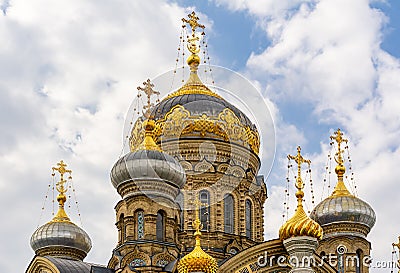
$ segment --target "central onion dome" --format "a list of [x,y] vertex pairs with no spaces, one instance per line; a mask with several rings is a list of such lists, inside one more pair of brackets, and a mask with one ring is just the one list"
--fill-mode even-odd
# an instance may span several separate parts
[[[260,144],[260,140],[259,135],[255,126],[245,114],[210,89],[202,83],[197,74],[200,59],[196,54],[192,54],[187,61],[190,67],[191,72],[188,80],[183,86],[154,106],[151,115],[155,121],[155,126],[154,137],[157,143],[180,138],[187,138],[217,139],[226,142],[235,143],[247,148],[258,155]],[[130,145],[132,152],[137,148],[143,140],[144,136],[142,128],[143,118],[139,118],[134,125],[130,137]]]
[[[337,158],[335,158],[338,164],[335,169],[338,179],[338,181],[332,194],[316,206],[310,215],[310,217],[319,223],[324,229],[324,233],[336,233],[339,231],[343,233],[357,234],[363,237],[367,235],[376,222],[376,216],[374,211],[369,204],[353,195],[349,192],[343,181],[343,177],[346,170],[344,164],[344,162],[341,155],[342,151],[340,147],[341,142],[347,142],[347,140],[343,139],[339,128],[335,133],[335,137],[332,136],[331,139],[335,139],[338,144]],[[338,227],[343,224],[345,225],[342,230]],[[354,227],[348,227],[349,223]]]
[[64,209],[64,205],[67,199],[65,195],[64,183],[67,181],[62,178],[65,171],[69,172],[71,171],[65,169],[66,165],[62,161],[57,164],[61,167],[57,169],[53,168],[54,169],[59,170],[61,174],[61,181],[57,183],[57,189],[59,193],[57,200],[59,203],[59,208],[57,213],[53,219],[36,230],[31,237],[30,244],[36,255],[43,256],[48,256],[68,258],[76,260],[82,260],[86,257],[92,246],[90,238],[86,232],[71,221],[66,213]]

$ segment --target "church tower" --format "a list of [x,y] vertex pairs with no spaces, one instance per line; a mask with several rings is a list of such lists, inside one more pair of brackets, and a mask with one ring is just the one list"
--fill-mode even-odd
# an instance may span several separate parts
[[[184,85],[154,105],[147,105],[147,116],[140,117],[134,122],[129,140],[131,152],[119,159],[111,171],[111,181],[123,199],[116,205],[118,236],[118,244],[108,266],[115,268],[129,265],[137,271],[145,268],[138,268],[145,265],[157,266],[156,254],[164,258],[160,260],[159,265],[164,265],[178,258],[178,253],[185,255],[192,251],[195,245],[195,202],[200,201],[202,205],[199,209],[202,232],[207,243],[203,245],[207,252],[219,261],[230,257],[243,250],[263,241],[263,206],[268,194],[263,177],[258,175],[261,162],[258,156],[260,141],[259,135],[255,126],[246,115],[208,87],[201,81],[197,73],[201,61],[199,55],[199,40],[204,34],[204,25],[200,25],[198,16],[193,12],[182,20],[184,30],[188,26],[191,33],[184,37],[190,54],[187,63],[190,69],[189,77]],[[161,237],[157,235],[158,219],[165,219],[165,236]]]
[[146,119],[143,123],[144,137],[140,145],[119,159],[114,165],[111,172],[111,182],[123,199],[116,206],[116,224],[118,231],[118,243],[113,252],[113,256],[109,262],[108,267],[116,269],[131,269],[140,268],[140,272],[159,272],[164,267],[178,258],[179,250],[177,243],[177,234],[180,221],[180,211],[178,205],[175,201],[180,188],[184,186],[186,179],[183,168],[174,158],[162,151],[152,138],[155,124],[150,114],[150,106],[151,96],[155,94],[152,83],[148,80],[143,88],[137,88],[146,94],[148,99],[147,110],[144,115]]
[[320,241],[320,245],[317,251],[320,256],[328,258],[333,255],[336,257],[336,266],[339,273],[365,273],[369,272],[369,267],[363,263],[364,258],[370,255],[371,243],[367,240],[367,236],[376,221],[375,212],[369,204],[350,193],[343,180],[346,169],[344,164],[342,143],[347,144],[348,140],[343,138],[342,132],[339,128],[331,138],[337,143],[337,151],[335,157],[337,164],[335,171],[337,175],[337,183],[331,195],[316,206],[309,216],[321,225],[324,232],[324,238]]

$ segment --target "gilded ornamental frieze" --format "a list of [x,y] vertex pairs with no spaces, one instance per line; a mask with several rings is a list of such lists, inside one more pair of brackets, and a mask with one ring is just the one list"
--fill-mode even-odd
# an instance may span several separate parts
[[[181,105],[176,105],[166,114],[164,118],[157,120],[153,134],[154,139],[159,144],[163,139],[178,138],[181,136],[199,136],[203,137],[209,133],[220,139],[248,147],[258,155],[260,143],[260,138],[258,132],[248,126],[244,125],[231,109],[226,108],[216,116],[209,116],[205,114],[199,115],[193,115]],[[132,151],[142,142],[144,137],[143,125],[143,121],[140,117],[134,125],[130,137],[130,147]]]

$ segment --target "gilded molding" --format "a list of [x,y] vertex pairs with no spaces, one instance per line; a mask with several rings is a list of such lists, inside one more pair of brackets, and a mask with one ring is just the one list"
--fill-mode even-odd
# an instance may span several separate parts
[[[193,115],[181,105],[176,105],[166,114],[164,118],[157,120],[155,126],[153,133],[156,142],[162,142],[162,140],[172,138],[179,138],[181,135],[190,136],[200,135],[202,138],[208,134],[212,134],[221,139],[227,141],[248,147],[255,153],[259,154],[260,138],[258,132],[248,126],[244,125],[231,109],[226,108],[215,117],[204,114],[200,115]],[[143,126],[143,121],[140,117],[134,125],[130,137],[130,146],[132,152],[142,143],[144,137]]]

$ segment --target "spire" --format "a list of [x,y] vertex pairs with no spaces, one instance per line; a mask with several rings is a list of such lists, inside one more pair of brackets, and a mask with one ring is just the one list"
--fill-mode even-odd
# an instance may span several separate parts
[[303,158],[301,154],[301,148],[299,145],[297,148],[297,154],[296,156],[290,155],[287,156],[288,158],[293,160],[297,163],[298,167],[298,171],[295,185],[297,189],[296,195],[298,203],[297,208],[303,208],[302,201],[304,196],[303,187],[304,189],[304,184],[301,177],[301,164],[306,163],[309,165],[311,164],[311,161]]
[[155,105],[151,101],[151,97],[154,95],[159,95],[160,93],[154,90],[154,84],[148,78],[147,81],[143,82],[144,87],[136,87],[139,93],[142,91],[147,97],[147,104],[143,107],[144,109],[143,114],[146,119],[143,123],[143,128],[145,131],[145,136],[142,143],[137,147],[135,151],[144,150],[148,150],[161,151],[160,147],[156,144],[153,138],[154,134],[153,132],[155,127],[155,122],[151,114],[151,108]]
[[200,211],[200,207],[202,204],[199,199],[196,199],[195,204],[195,220],[193,224],[194,229],[195,227],[195,231],[194,235],[196,240],[196,246],[200,246],[201,228],[202,230],[203,226],[201,223],[199,216]]
[[[67,190],[64,186],[67,181],[67,180],[64,179],[64,174],[68,173],[69,175],[68,179],[69,179],[73,178],[71,177],[72,171],[65,168],[68,166],[62,160],[56,165],[59,167],[52,167],[53,172],[55,171],[59,172],[60,176],[60,181],[56,183],[56,188],[59,193],[57,197],[57,200],[59,204],[59,208],[57,213],[53,219],[52,218],[52,222],[70,222],[70,220],[64,209],[64,205],[67,199],[66,195],[64,194],[68,191]],[[51,174],[54,176],[55,174],[56,173]]]
[[202,205],[199,199],[196,199],[195,203],[195,220],[193,224],[195,230],[194,234],[196,242],[193,251],[188,254],[181,259],[178,264],[178,273],[200,272],[209,273],[216,273],[218,270],[218,265],[215,259],[211,256],[204,252],[201,246],[201,241],[200,243],[202,225],[199,217],[200,205]]
[[[183,18],[182,17],[183,26],[181,27],[186,27],[186,23],[187,25],[188,23],[191,28],[192,33],[190,38],[188,38],[188,42],[187,46],[188,50],[192,53],[189,57],[187,61],[187,62],[190,67],[191,71],[191,75],[190,79],[195,79],[192,75],[198,76],[197,75],[197,70],[200,63],[200,58],[197,54],[201,51],[197,43],[199,42],[199,38],[196,34],[196,28],[200,28],[204,31],[205,26],[201,24],[198,23],[199,19],[199,18],[193,10],[192,13],[187,15],[189,19]],[[197,81],[198,79],[199,81],[201,80],[197,77]]]
[[295,186],[297,190],[296,194],[297,202],[297,208],[295,213],[293,217],[288,220],[279,230],[279,236],[282,241],[291,237],[304,236],[309,236],[314,237],[318,239],[322,239],[323,231],[319,224],[314,221],[308,217],[304,210],[303,205],[303,201],[304,193],[303,191],[304,185],[303,181],[301,177],[301,165],[305,163],[309,165],[312,164],[310,160],[304,158],[301,154],[301,148],[299,145],[297,148],[297,156],[289,155],[287,156],[289,160],[293,160],[297,163],[298,169]]
[[330,139],[336,141],[338,147],[337,151],[335,155],[335,160],[337,164],[335,171],[337,175],[338,179],[338,181],[336,185],[332,194],[332,196],[350,196],[352,195],[348,190],[344,183],[343,178],[346,169],[344,165],[344,160],[342,156],[343,151],[341,147],[342,142],[347,144],[348,140],[343,138],[343,134],[339,128],[337,131],[335,131],[333,136],[330,136]]
[[197,29],[201,29],[203,31],[199,34],[204,37],[205,33],[204,30],[205,26],[199,23],[199,18],[194,11],[192,13],[188,14],[188,18],[182,18],[183,23],[182,28],[186,28],[188,24],[191,29],[191,34],[187,36],[187,48],[191,54],[187,59],[187,63],[190,69],[190,74],[189,78],[183,86],[176,91],[168,95],[166,99],[187,94],[202,94],[216,97],[222,99],[222,97],[217,94],[204,85],[200,79],[197,73],[199,65],[201,60],[198,54],[200,51],[200,47],[198,44],[200,40],[198,35]]

